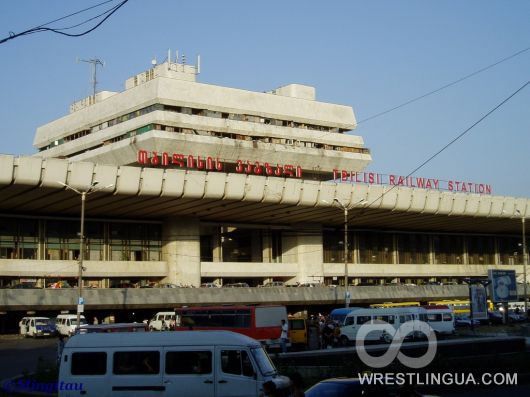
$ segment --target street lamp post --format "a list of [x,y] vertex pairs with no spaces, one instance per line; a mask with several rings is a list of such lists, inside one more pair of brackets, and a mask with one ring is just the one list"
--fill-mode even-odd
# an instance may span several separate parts
[[77,315],[77,327],[80,327],[81,306],[84,304],[82,296],[83,286],[82,288],[83,274],[83,267],[85,247],[84,225],[86,196],[97,191],[115,186],[113,184],[95,189],[98,184],[95,180],[87,190],[81,191],[61,182],[57,182],[67,189],[73,191],[81,196],[81,204],[80,227],[80,239],[79,243],[80,251],[78,259],[78,290]]
[[344,212],[344,275],[345,297],[345,308],[349,307],[350,296],[349,293],[349,284],[348,261],[348,211],[353,208],[357,205],[362,205],[366,203],[366,201],[362,200],[349,206],[345,206],[338,198],[334,198],[333,202],[336,202],[339,206]]
[[525,221],[525,216],[521,212],[518,208],[515,212],[521,216],[522,230],[522,237],[523,271],[523,282],[524,306],[525,314],[529,313],[528,312],[527,291],[527,254],[526,250]]

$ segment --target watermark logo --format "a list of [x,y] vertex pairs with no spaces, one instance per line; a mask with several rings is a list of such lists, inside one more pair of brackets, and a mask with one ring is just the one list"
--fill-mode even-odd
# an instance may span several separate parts
[[[391,364],[396,358],[404,365],[410,368],[417,369],[425,367],[431,363],[436,355],[437,347],[437,341],[436,336],[432,328],[428,323],[418,320],[408,321],[402,324],[397,330],[390,324],[381,320],[375,320],[364,324],[358,330],[356,338],[356,349],[360,359],[367,365],[373,368],[382,368]],[[426,335],[428,343],[428,348],[425,354],[419,357],[410,357],[399,351],[405,339],[409,335],[415,336]],[[388,350],[381,356],[372,356],[366,351],[365,344],[368,334],[373,332],[380,333],[384,340],[391,340]]]

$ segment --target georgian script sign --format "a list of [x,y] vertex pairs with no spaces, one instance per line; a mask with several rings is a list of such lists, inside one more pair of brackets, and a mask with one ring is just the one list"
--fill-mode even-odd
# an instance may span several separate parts
[[[137,160],[139,164],[155,166],[174,166],[178,168],[182,168],[209,171],[223,171],[224,163],[218,158],[214,158],[210,156],[196,156],[179,153],[169,153],[165,152],[159,153],[155,151],[151,152],[144,150],[139,150]],[[241,160],[236,160],[235,171],[237,173],[269,176],[302,178],[302,167],[289,164],[271,164],[267,162],[261,164],[259,161]]]
[[447,181],[434,178],[430,178],[407,176],[403,176],[392,174],[383,174],[372,172],[358,172],[334,169],[333,172],[333,180],[344,183],[358,183],[397,186],[416,188],[443,190],[454,192],[485,194],[492,194],[492,189],[491,185],[486,184],[452,180]]

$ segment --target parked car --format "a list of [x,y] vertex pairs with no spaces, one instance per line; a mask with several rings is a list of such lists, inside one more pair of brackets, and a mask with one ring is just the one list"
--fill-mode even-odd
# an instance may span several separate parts
[[208,282],[210,283],[203,283],[201,284],[201,288],[218,288],[220,287],[216,284],[212,282]]
[[427,396],[414,390],[414,386],[406,385],[398,385],[394,382],[390,382],[386,384],[375,382],[368,384],[368,382],[362,383],[359,378],[330,378],[322,381],[314,385],[304,392],[306,397],[343,397],[366,396],[394,396],[428,397]]
[[316,282],[304,282],[306,283],[301,283],[297,286],[300,287],[322,287],[323,285],[323,284]]
[[179,288],[179,286],[175,284],[169,283],[163,283],[158,285],[159,288]]
[[247,283],[241,282],[239,283],[231,283],[223,285],[223,287],[230,288],[249,288],[249,285]]
[[459,316],[455,316],[455,327],[471,326],[472,323],[474,327],[480,324],[480,320],[474,318],[472,322],[470,317],[466,315],[457,315]]
[[286,284],[282,281],[270,281],[272,282],[263,283],[265,284],[258,286],[261,287],[284,287],[285,285]]

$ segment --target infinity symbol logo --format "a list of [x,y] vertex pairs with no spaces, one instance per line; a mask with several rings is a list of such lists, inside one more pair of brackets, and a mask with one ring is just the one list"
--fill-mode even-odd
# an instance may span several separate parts
[[[363,324],[359,329],[356,338],[356,347],[359,357],[364,363],[373,368],[382,368],[390,365],[396,357],[404,366],[416,369],[425,367],[434,359],[437,349],[437,340],[434,332],[430,325],[422,321],[416,320],[405,322],[397,330],[390,324],[381,320],[375,320],[371,322]],[[365,348],[365,340],[369,332],[381,331],[385,334],[391,335],[394,334],[388,350],[384,355],[375,357],[368,354]],[[429,341],[427,351],[422,357],[410,357],[399,351],[406,336],[412,333],[421,333],[425,335]]]

